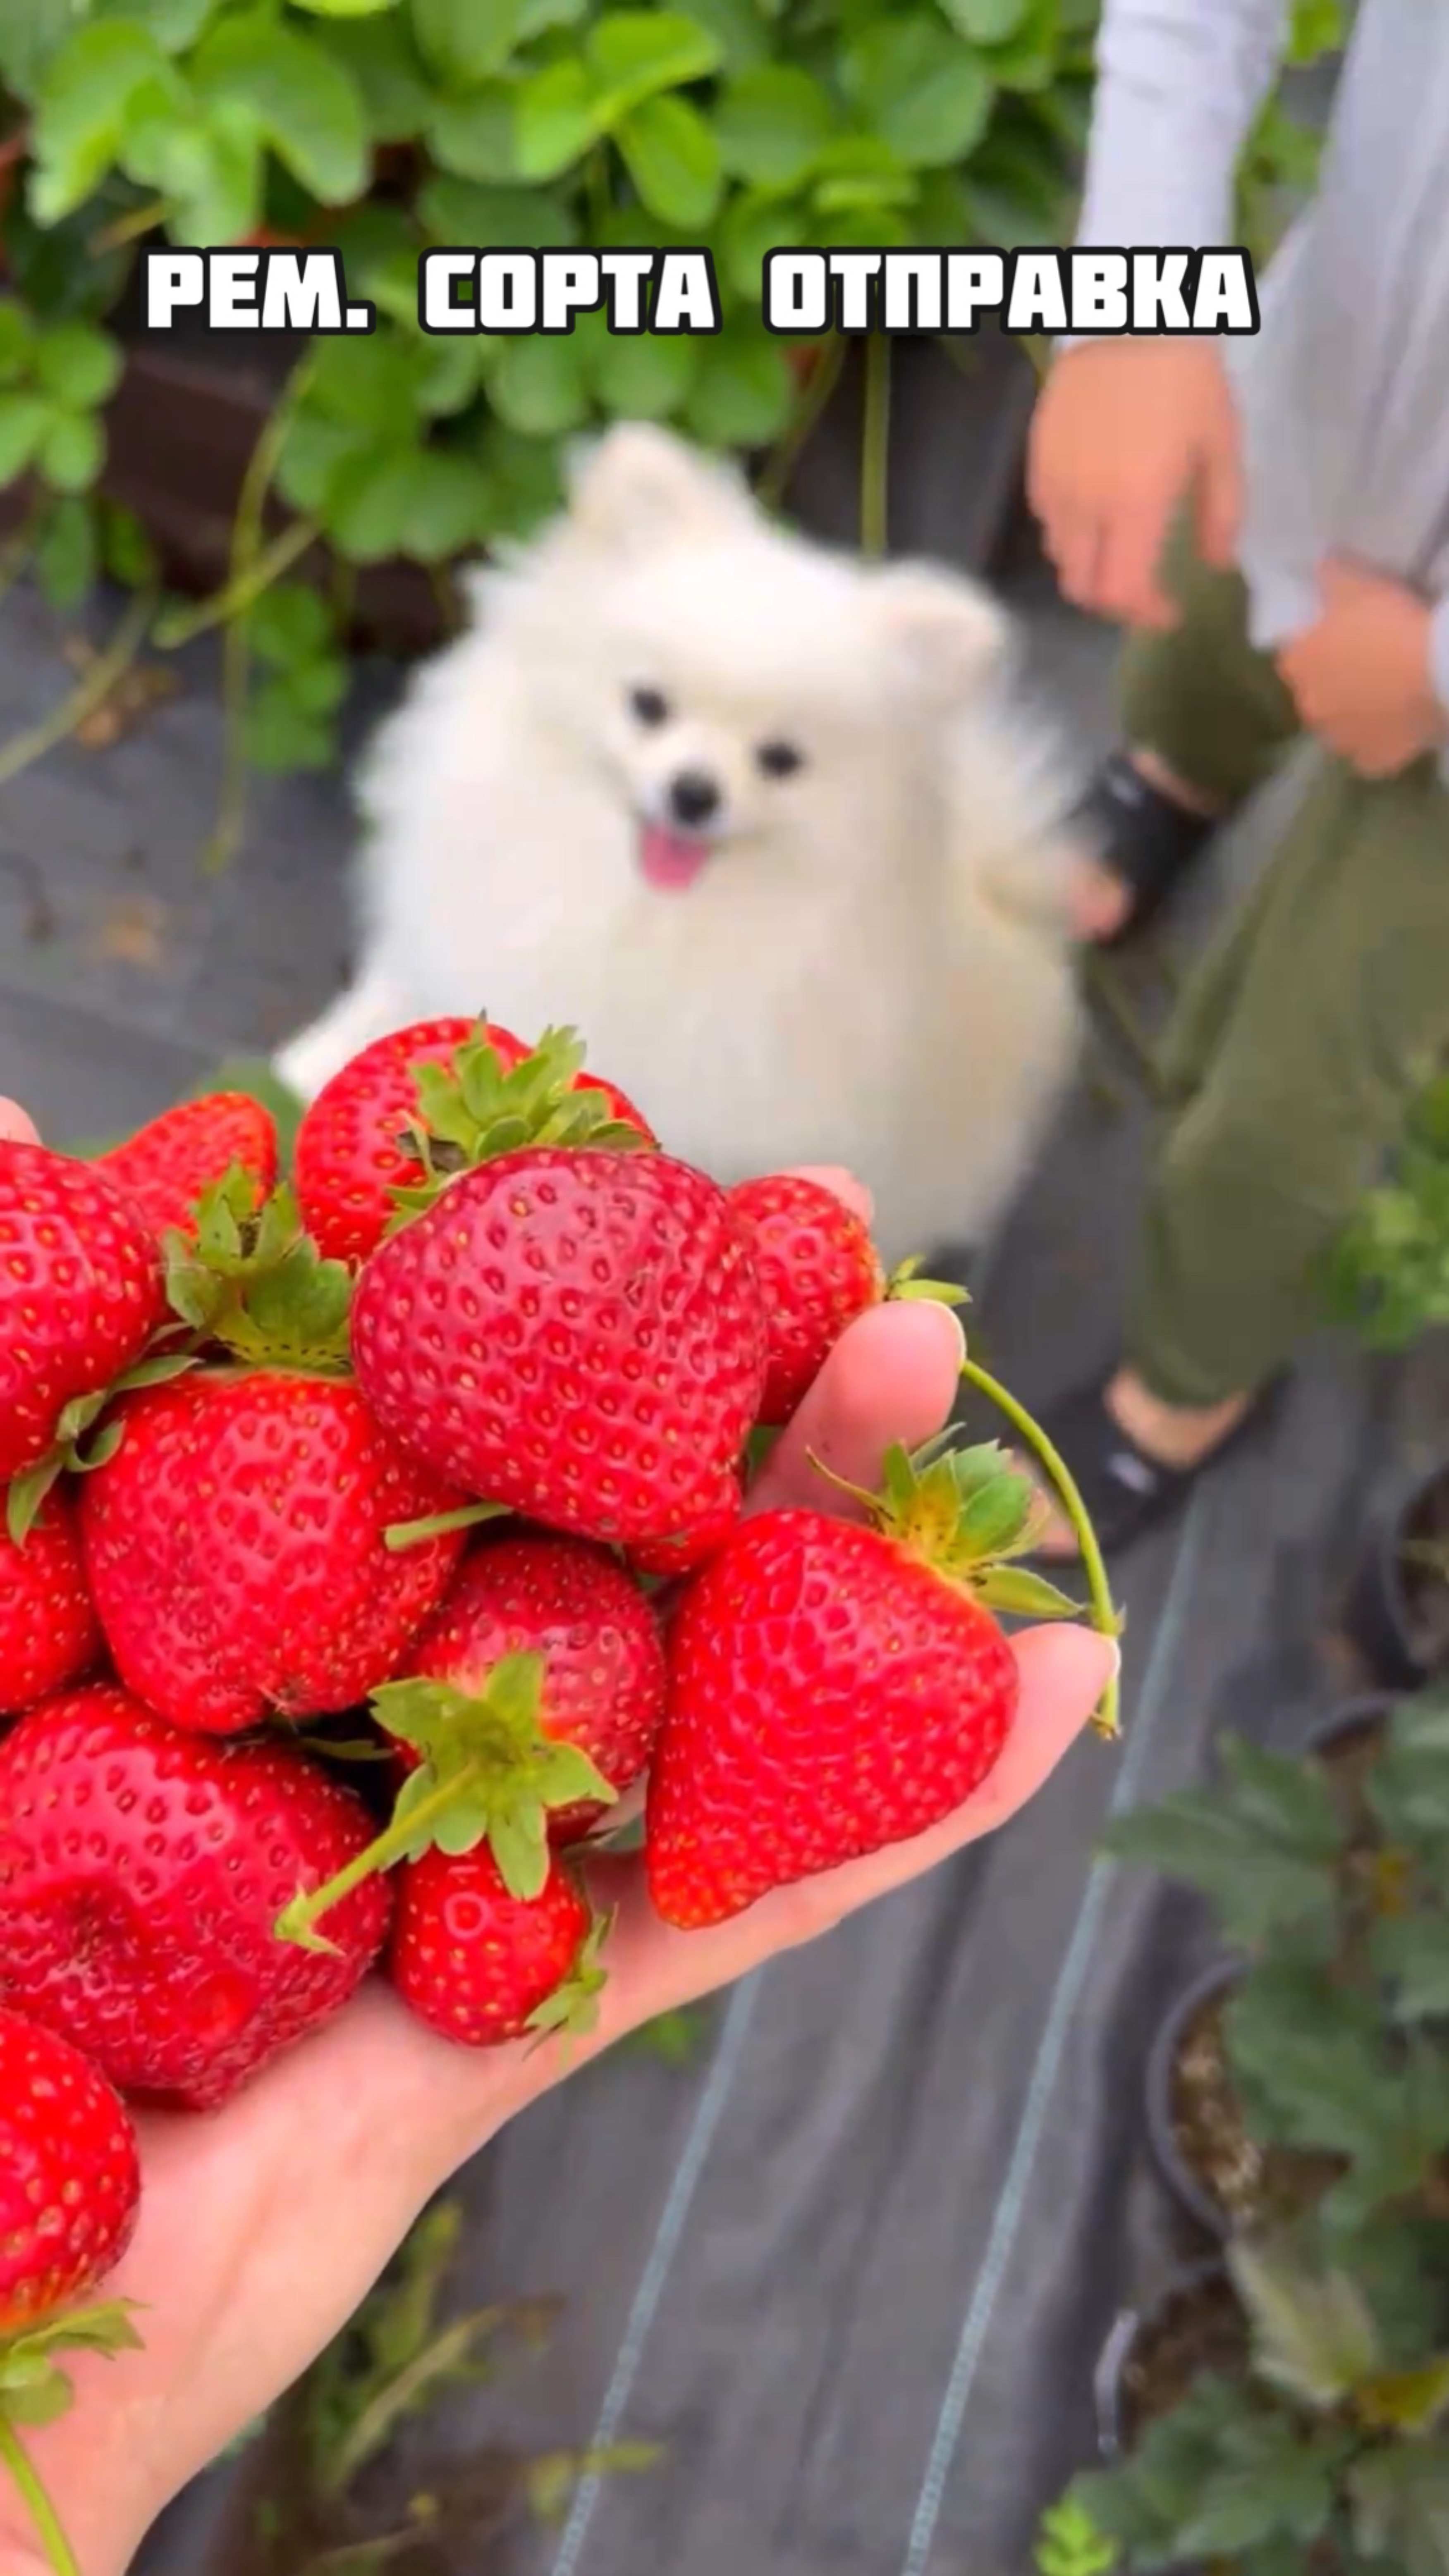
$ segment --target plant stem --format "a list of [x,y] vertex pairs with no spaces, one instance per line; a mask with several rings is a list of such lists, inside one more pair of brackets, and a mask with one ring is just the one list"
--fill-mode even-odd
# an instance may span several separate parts
[[[216,823],[203,856],[204,873],[221,874],[235,854],[245,821],[246,762],[244,730],[251,657],[245,618],[258,595],[284,566],[276,563],[279,548],[263,549],[263,525],[266,500],[281,452],[302,376],[300,366],[256,440],[241,486],[233,529],[223,663],[223,704],[225,724],[222,784]],[[303,522],[283,533],[296,541]],[[269,553],[274,560],[260,579]]]
[[156,640],[159,649],[173,651],[249,609],[319,537],[318,523],[300,519],[279,533],[256,557],[247,570],[233,575],[222,589],[192,609],[172,613],[161,623]]
[[779,510],[790,478],[839,382],[849,344],[842,334],[832,339],[822,351],[808,380],[803,386],[789,422],[765,464],[757,484],[758,497],[768,510]]
[[[1044,1467],[1068,1517],[1077,1540],[1090,1593],[1092,1625],[1100,1633],[1115,1641],[1121,1632],[1121,1621],[1115,1608],[1099,1543],[1075,1482],[1055,1446],[1014,1397],[997,1380],[968,1358],[962,1362],[962,1377],[1002,1412]],[[1120,1732],[1118,1680],[1114,1676],[1104,1693],[1094,1721],[1100,1734],[1115,1738]]]
[[210,877],[224,873],[237,851],[245,823],[246,780],[245,717],[251,658],[244,624],[240,615],[232,617],[224,633],[222,656],[223,771],[215,822],[203,853],[202,872]]
[[305,1941],[319,1919],[369,1878],[405,1858],[435,1820],[456,1805],[459,1790],[465,1790],[478,1775],[479,1765],[474,1761],[461,1767],[394,1821],[326,1883],[308,1895],[296,1897],[278,1918],[277,1931],[281,1938]]
[[883,331],[872,331],[866,338],[861,457],[860,525],[861,550],[867,559],[881,560],[888,546],[891,383],[891,342]]
[[156,593],[152,589],[132,602],[105,651],[90,665],[79,684],[52,714],[14,738],[0,750],[0,787],[7,784],[65,739],[103,702],[137,657],[156,606]]
[[176,210],[175,201],[158,196],[142,203],[100,230],[88,241],[87,248],[92,256],[99,257],[126,246],[167,221]]
[[48,2560],[56,2576],[82,2576],[46,2488],[7,2417],[0,2410],[0,2463],[6,2468],[29,2513]]

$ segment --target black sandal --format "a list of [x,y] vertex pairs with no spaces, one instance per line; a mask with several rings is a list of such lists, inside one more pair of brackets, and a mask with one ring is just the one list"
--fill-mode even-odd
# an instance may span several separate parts
[[1106,1406],[1107,1378],[1075,1390],[1041,1415],[1041,1426],[1074,1479],[1105,1556],[1110,1560],[1153,1529],[1168,1522],[1182,1507],[1195,1484],[1250,1431],[1258,1427],[1277,1386],[1266,1389],[1228,1433],[1195,1467],[1175,1468],[1148,1456],[1118,1425]]
[[1069,819],[1069,826],[1088,846],[1099,865],[1118,879],[1132,898],[1129,912],[1115,934],[1092,943],[1105,951],[1119,949],[1146,929],[1191,869],[1227,816],[1200,816],[1189,812],[1142,776],[1124,751],[1116,750],[1108,757]]

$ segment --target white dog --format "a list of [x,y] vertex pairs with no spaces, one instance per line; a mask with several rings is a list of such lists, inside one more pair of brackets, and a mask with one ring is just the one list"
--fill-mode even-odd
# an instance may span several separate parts
[[847,1164],[872,1189],[885,1254],[978,1243],[1014,1187],[1075,1056],[1077,1025],[1049,777],[1000,698],[1011,629],[976,586],[926,566],[870,567],[823,551],[769,522],[734,476],[658,430],[627,424],[606,435],[579,471],[568,511],[529,551],[476,581],[477,624],[424,670],[375,743],[361,786],[368,833],[363,960],[355,986],[278,1058],[278,1073],[306,1100],[362,1045],[419,1017],[482,1010],[530,1040],[551,1022],[577,1026],[593,1065],[629,1092],[674,1153],[727,1181],[797,1163]]

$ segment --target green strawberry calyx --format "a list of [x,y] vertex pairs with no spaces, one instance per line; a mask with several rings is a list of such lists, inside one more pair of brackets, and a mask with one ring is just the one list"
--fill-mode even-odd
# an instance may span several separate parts
[[452,1179],[502,1155],[530,1147],[601,1148],[617,1152],[656,1150],[638,1128],[614,1115],[605,1092],[575,1084],[586,1063],[586,1050],[574,1029],[548,1028],[535,1047],[512,1066],[506,1066],[489,1035],[486,1015],[481,1017],[477,1036],[461,1044],[446,1063],[422,1063],[412,1068],[418,1103],[417,1119],[402,1131],[398,1144],[423,1167],[423,1181],[394,1186],[391,1231],[428,1208]]
[[0,2339],[0,2466],[6,2470],[28,2511],[45,2556],[56,2576],[80,2576],[78,2565],[48,2491],[28,2455],[17,2428],[38,2429],[61,2418],[73,2401],[70,2381],[60,2361],[61,2354],[88,2351],[111,2357],[127,2349],[139,2349],[141,2340],[131,2322],[132,2304],[114,2302],[65,2312]]
[[529,2017],[527,2028],[535,2035],[536,2048],[555,2036],[567,2041],[591,2035],[598,2024],[598,1999],[607,1981],[607,1970],[601,1963],[602,1953],[613,1927],[614,1915],[595,1913],[566,1976]]
[[65,1405],[57,1420],[54,1440],[41,1459],[10,1482],[6,1499],[6,1529],[12,1544],[21,1549],[40,1516],[46,1500],[63,1473],[86,1474],[106,1464],[116,1453],[124,1434],[124,1420],[111,1414],[110,1408],[126,1395],[169,1382],[195,1365],[195,1353],[190,1347],[174,1347],[176,1327],[163,1327],[143,1358],[101,1390]]
[[508,1893],[522,1903],[537,1899],[546,1885],[550,1865],[549,1812],[579,1803],[612,1805],[617,1794],[581,1748],[549,1734],[544,1723],[544,1656],[528,1652],[502,1656],[472,1692],[428,1676],[385,1684],[372,1695],[373,1712],[385,1731],[423,1756],[399,1792],[390,1824],[374,1841],[323,1886],[298,1894],[277,1919],[276,1935],[305,1948],[327,1950],[333,1946],[316,1930],[319,1920],[366,1878],[433,1849],[458,1857],[486,1841]]
[[887,1301],[898,1302],[913,1300],[937,1302],[952,1307],[966,1306],[971,1302],[968,1292],[960,1285],[920,1277],[921,1256],[913,1256],[898,1265],[887,1279],[884,1293]]
[[258,1206],[255,1175],[236,1163],[197,1200],[194,1236],[176,1228],[166,1236],[167,1286],[173,1313],[196,1335],[198,1346],[217,1345],[242,1362],[323,1375],[338,1375],[349,1366],[352,1274],[346,1263],[325,1259],[303,1227],[295,1194],[285,1182]]
[[[991,1609],[1032,1618],[1076,1618],[1084,1606],[1013,1560],[1033,1553],[1046,1507],[1029,1478],[1013,1467],[998,1442],[956,1448],[949,1430],[913,1454],[897,1443],[885,1455],[882,1488],[874,1495],[851,1485],[842,1488],[869,1511],[873,1524],[916,1558]],[[816,1460],[818,1470],[841,1484]]]

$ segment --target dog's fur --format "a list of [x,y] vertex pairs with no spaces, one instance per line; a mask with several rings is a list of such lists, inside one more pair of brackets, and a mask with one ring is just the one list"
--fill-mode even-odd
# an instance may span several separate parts
[[[525,1037],[568,1021],[587,1038],[590,1063],[631,1093],[674,1152],[726,1180],[798,1163],[846,1164],[872,1188],[885,1252],[979,1242],[1015,1185],[1075,1055],[1076,1019],[1049,780],[1001,695],[1011,630],[977,586],[925,566],[870,567],[826,553],[769,523],[734,477],[661,432],[631,424],[607,434],[577,475],[568,512],[536,545],[475,584],[476,624],[423,671],[377,740],[361,783],[367,838],[364,959],[355,986],[278,1058],[278,1072],[305,1099],[374,1037],[428,1015],[484,1010]],[[686,771],[718,788],[705,861],[686,888],[660,889],[640,872],[646,827],[669,824],[671,786]],[[793,775],[762,772],[759,748],[784,742],[802,757]],[[631,703],[642,688],[667,702],[645,725]]]

